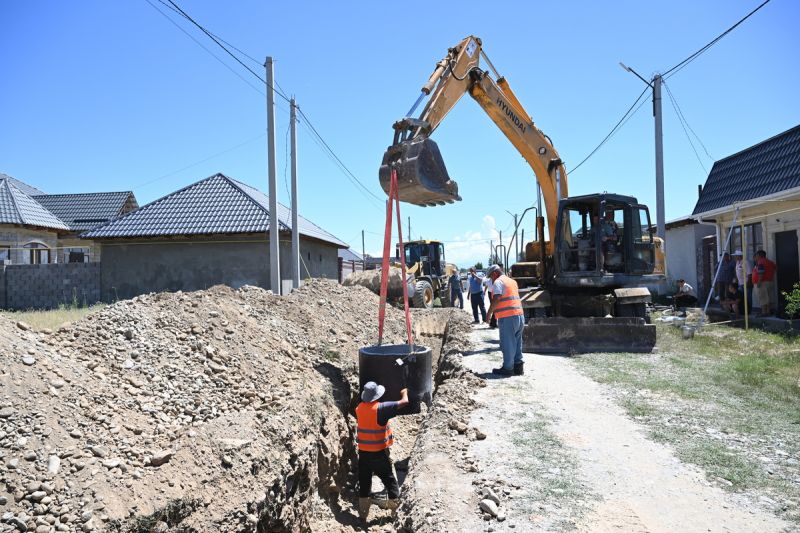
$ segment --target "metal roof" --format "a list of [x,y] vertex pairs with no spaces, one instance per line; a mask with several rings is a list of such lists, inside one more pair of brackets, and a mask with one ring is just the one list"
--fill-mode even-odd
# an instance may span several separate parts
[[26,225],[52,229],[68,230],[67,225],[17,186],[18,181],[4,175],[0,179],[0,223]]
[[800,125],[719,161],[715,162],[693,211],[693,215],[731,206],[735,203],[759,198],[800,186]]
[[[162,237],[180,235],[265,233],[269,227],[269,198],[257,189],[218,173],[161,198],[104,225],[82,234],[81,238],[117,238]],[[335,244],[340,247],[348,247],[345,243],[298,214],[299,234]],[[291,210],[278,203],[278,215],[281,232],[290,230]]]
[[0,179],[8,179],[13,184],[20,190],[24,193],[30,196],[41,195],[45,194],[44,192],[28,184],[14,178],[3,173],[0,173]]
[[130,198],[134,209],[138,207],[135,197],[131,191],[117,192],[43,195],[32,196],[36,201],[67,224],[72,231],[83,231],[92,229],[108,222],[123,214],[123,210]]
[[338,251],[338,257],[346,261],[362,261],[361,255],[355,252],[348,248],[348,249],[343,248]]

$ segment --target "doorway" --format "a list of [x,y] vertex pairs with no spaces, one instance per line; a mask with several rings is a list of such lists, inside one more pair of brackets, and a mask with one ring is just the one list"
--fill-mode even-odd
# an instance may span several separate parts
[[785,308],[786,300],[783,295],[783,292],[790,292],[795,284],[800,280],[800,258],[798,255],[798,239],[796,230],[777,232],[774,234],[775,240],[775,261],[777,266],[776,277],[776,286],[778,294],[778,311],[782,315]]

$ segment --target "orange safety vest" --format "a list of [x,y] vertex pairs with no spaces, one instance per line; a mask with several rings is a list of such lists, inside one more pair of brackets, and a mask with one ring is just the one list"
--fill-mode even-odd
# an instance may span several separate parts
[[524,314],[519,294],[517,282],[505,275],[501,275],[498,279],[502,280],[504,287],[504,292],[499,299],[498,306],[493,313],[497,319],[520,315]]
[[393,443],[393,435],[388,423],[384,426],[378,424],[378,408],[379,402],[376,401],[372,402],[362,402],[356,407],[357,425],[357,444],[359,450],[372,452],[381,451],[390,447]]

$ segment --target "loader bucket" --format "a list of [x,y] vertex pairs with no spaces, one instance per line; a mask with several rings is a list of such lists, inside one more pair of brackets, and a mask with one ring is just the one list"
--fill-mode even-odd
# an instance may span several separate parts
[[574,318],[555,317],[551,318],[531,318],[523,331],[523,351],[544,354],[559,353],[563,354],[605,352],[626,352],[647,353],[652,351],[656,342],[656,325],[645,324],[644,318],[634,317],[590,317]]
[[456,182],[450,179],[436,143],[428,138],[418,138],[408,141],[403,141],[388,148],[384,155],[379,172],[380,184],[388,196],[392,168],[397,170],[399,198],[401,201],[423,206],[443,205],[461,200]]

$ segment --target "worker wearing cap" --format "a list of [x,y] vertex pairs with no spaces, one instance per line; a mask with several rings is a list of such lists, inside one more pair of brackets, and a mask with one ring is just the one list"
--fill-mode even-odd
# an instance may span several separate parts
[[388,420],[397,415],[399,409],[409,403],[407,389],[402,389],[400,401],[378,402],[385,392],[385,388],[370,380],[365,384],[361,396],[362,402],[356,407],[357,427],[357,444],[359,451],[358,469],[359,473],[359,515],[363,521],[367,520],[370,507],[373,502],[371,496],[372,477],[373,473],[379,477],[387,490],[388,500],[377,503],[380,507],[393,510],[397,508],[397,500],[400,492],[399,485],[395,476],[389,451],[394,439]]
[[500,265],[493,265],[487,270],[487,275],[492,281],[492,300],[487,313],[487,321],[494,315],[497,315],[500,337],[500,343],[503,356],[503,366],[492,370],[492,373],[507,376],[524,374],[524,365],[522,353],[522,333],[524,326],[524,314],[516,281],[505,275]]

